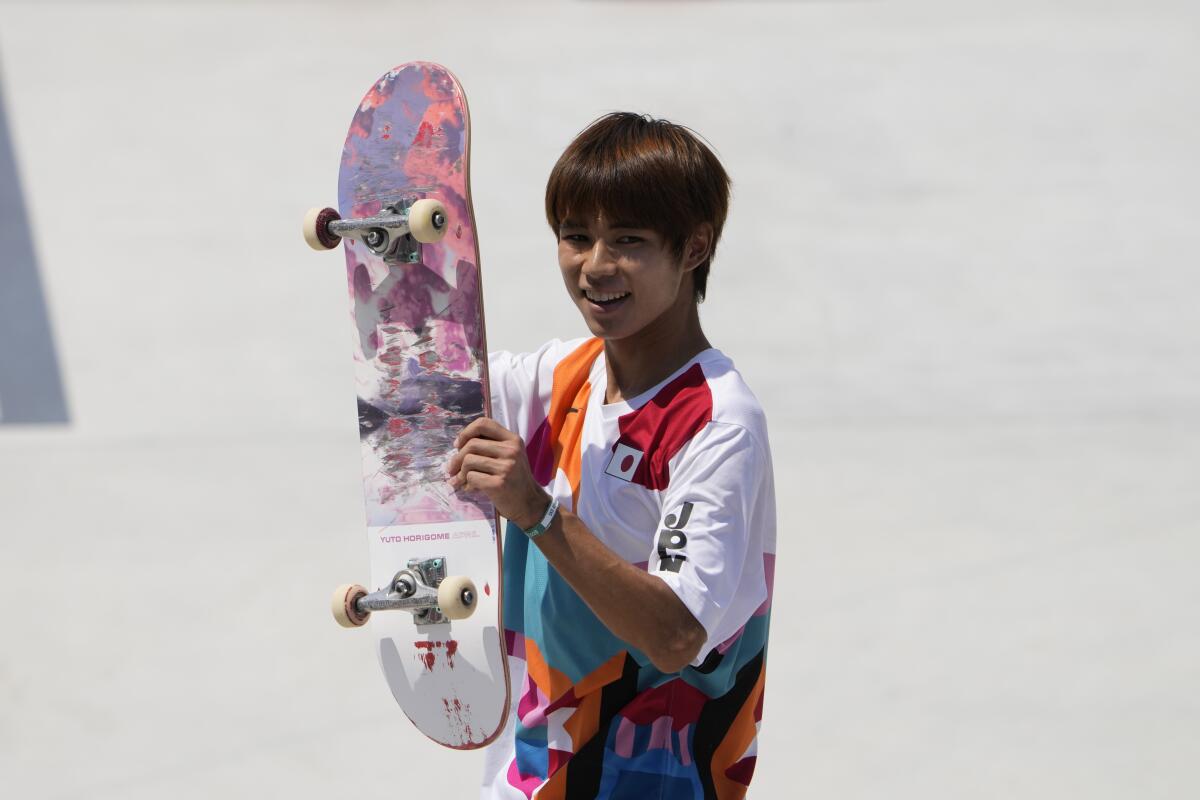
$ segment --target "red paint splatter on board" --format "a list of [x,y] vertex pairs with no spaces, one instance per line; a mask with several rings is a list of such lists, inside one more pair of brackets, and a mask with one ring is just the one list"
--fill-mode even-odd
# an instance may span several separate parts
[[484,589],[485,595],[490,596],[490,584],[486,582],[485,583]]
[[470,706],[461,702],[457,698],[450,700],[442,698],[447,720],[453,726],[458,727],[465,742],[475,741],[473,731],[468,721],[471,715]]
[[403,364],[405,359],[404,349],[398,348],[390,348],[379,356],[380,361],[386,364],[393,366]]
[[409,467],[414,461],[413,457],[409,455],[401,453],[390,453],[383,456],[383,461],[391,468],[395,470],[400,470]]
[[381,138],[386,140],[391,138],[391,123],[385,123],[381,132]]
[[432,671],[437,662],[434,650],[445,649],[446,665],[450,668],[454,668],[454,658],[458,649],[458,642],[454,640],[448,640],[444,641],[415,641],[414,645],[418,651],[417,659],[424,664],[428,670]]
[[396,436],[402,436],[408,434],[413,430],[413,426],[408,421],[397,418],[390,418],[387,425],[389,434]]
[[413,146],[428,146],[432,143],[434,132],[432,125],[427,121],[423,121],[420,125],[416,136],[413,142]]
[[413,643],[419,651],[424,649],[425,653],[418,653],[418,661],[422,662],[428,671],[432,671],[436,662],[436,658],[433,652],[434,643],[426,641],[418,641]]

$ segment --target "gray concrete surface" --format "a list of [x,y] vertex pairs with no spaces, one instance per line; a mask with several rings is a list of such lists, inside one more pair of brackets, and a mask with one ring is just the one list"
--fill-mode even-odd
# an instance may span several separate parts
[[[338,152],[354,104],[373,78],[395,63],[425,57],[451,65],[468,88],[476,133],[473,172],[492,344],[515,350],[582,329],[562,295],[539,203],[546,174],[561,148],[588,120],[615,107],[649,111],[694,126],[713,142],[736,180],[734,205],[702,315],[711,337],[739,363],[769,412],[781,502],[780,554],[769,688],[754,797],[879,798],[1181,798],[1200,792],[1200,595],[1193,569],[1200,552],[1200,324],[1197,319],[1200,189],[1200,54],[1194,3],[1104,3],[683,3],[5,4],[0,29],[0,75],[73,414],[71,427],[0,430],[0,600],[9,611],[0,650],[0,781],[8,794],[42,798],[365,796],[397,791],[473,797],[480,757],[437,749],[413,732],[387,696],[370,654],[328,622],[327,589],[365,569],[343,280],[337,260],[309,253],[297,233],[302,210],[334,198]],[[56,225],[65,203],[77,211],[69,237]]]

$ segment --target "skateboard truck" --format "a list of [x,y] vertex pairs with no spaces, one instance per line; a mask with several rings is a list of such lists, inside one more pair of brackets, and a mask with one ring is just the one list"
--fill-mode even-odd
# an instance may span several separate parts
[[334,249],[343,238],[359,239],[373,253],[389,263],[417,263],[420,259],[420,244],[440,242],[448,227],[448,215],[442,203],[432,199],[401,200],[384,207],[373,217],[342,219],[334,208],[314,208],[307,213],[303,222],[303,234],[306,242],[315,250]]
[[437,624],[470,616],[476,606],[477,594],[474,582],[463,576],[446,576],[446,559],[440,557],[427,559],[410,559],[406,568],[398,572],[385,587],[369,593],[361,585],[349,584],[339,586],[332,597],[331,608],[335,620],[344,627],[362,627],[373,613],[379,611],[402,610],[412,612],[416,626]]

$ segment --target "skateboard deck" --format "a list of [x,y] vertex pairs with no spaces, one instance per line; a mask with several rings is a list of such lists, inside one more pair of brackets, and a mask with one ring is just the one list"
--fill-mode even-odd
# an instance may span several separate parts
[[386,682],[405,715],[428,737],[448,747],[468,749],[487,745],[504,726],[510,695],[501,616],[500,546],[496,511],[485,495],[451,490],[443,469],[454,452],[453,439],[471,420],[490,412],[479,259],[469,187],[470,118],[462,87],[451,73],[437,64],[418,62],[398,66],[379,79],[361,101],[351,123],[342,154],[338,193],[339,211],[311,212],[304,233],[314,247],[344,244],[349,293],[370,563],[370,592],[355,586],[340,587],[334,598],[334,616],[346,626],[369,622]]

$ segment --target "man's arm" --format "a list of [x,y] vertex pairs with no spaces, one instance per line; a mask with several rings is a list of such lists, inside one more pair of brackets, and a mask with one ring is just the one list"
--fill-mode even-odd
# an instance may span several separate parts
[[[533,540],[548,560],[612,633],[647,655],[655,667],[666,674],[679,671],[695,659],[708,634],[668,584],[622,559],[593,535],[578,517],[563,509],[547,531]],[[523,529],[531,528],[542,516],[551,498],[534,480],[521,438],[491,419],[480,418],[464,429],[455,442],[459,450],[447,467],[454,487],[482,491],[491,499],[499,513]]]
[[[581,520],[572,513],[562,510],[548,531],[533,540],[552,565],[614,634],[646,654],[657,669],[664,673],[678,672],[693,661],[706,639],[706,631],[667,584],[645,571],[623,560],[591,533]],[[523,527],[535,525],[538,517]]]

